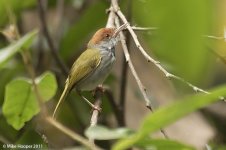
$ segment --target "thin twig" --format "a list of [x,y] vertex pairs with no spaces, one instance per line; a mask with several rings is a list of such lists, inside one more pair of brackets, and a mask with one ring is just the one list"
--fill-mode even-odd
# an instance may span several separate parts
[[131,26],[132,29],[138,31],[143,31],[156,30],[159,28],[155,27],[143,27]]
[[37,0],[38,2],[39,13],[41,24],[41,28],[42,26],[43,33],[46,39],[50,49],[53,55],[53,57],[56,63],[57,63],[61,70],[63,74],[67,77],[68,73],[68,69],[61,59],[58,53],[58,51],[55,46],[51,38],[48,30],[47,27],[45,12],[44,7],[42,2],[45,2],[42,0]]
[[[96,105],[99,109],[101,105],[101,101],[102,93],[100,93],[100,88],[103,88],[101,87],[97,87],[94,94],[96,95],[96,96],[95,100],[96,98],[95,107]],[[98,110],[93,110],[90,122],[90,126],[94,126],[96,125],[98,120],[99,112]],[[108,20],[106,26],[107,27],[112,27],[114,26],[114,22],[111,20],[114,20],[115,16],[115,14],[110,12],[109,15]],[[103,92],[103,89],[102,90]]]
[[222,37],[215,36],[209,35],[203,35],[203,37],[205,37],[218,40],[224,40],[226,38]]
[[[95,105],[94,103],[95,107],[100,108],[102,103],[103,90],[102,87],[97,87],[95,90],[95,99],[94,97],[95,101]],[[97,123],[98,122],[99,110],[95,110],[95,108],[92,113],[91,119],[90,122],[90,127],[95,126]]]
[[[39,105],[40,109],[40,116],[42,117],[46,117],[48,114],[47,110],[43,102],[43,100],[40,94],[39,90],[35,81],[36,75],[34,67],[32,63],[32,59],[30,53],[27,49],[23,49],[21,52],[21,57],[22,55],[23,62],[26,68],[31,79],[33,89]],[[7,8],[7,10],[9,17],[11,25],[10,26],[7,32],[12,34],[3,34],[6,36],[10,35],[10,36],[6,38],[11,42],[15,42],[15,41],[20,39],[21,36],[20,35],[18,28],[16,24],[16,19],[15,15],[11,10],[10,8]],[[43,135],[45,136],[44,133]]]
[[[133,75],[143,96],[146,103],[147,108],[152,112],[153,112],[153,109],[147,95],[146,90],[146,89],[139,78],[137,74],[130,58],[130,54],[129,54],[125,39],[125,37],[123,33],[123,32],[118,33],[120,34],[120,39],[122,46],[124,54],[126,58],[126,60]],[[120,26],[119,19],[117,16],[115,19],[116,26],[118,27]],[[165,138],[169,138],[168,137],[164,130],[162,129],[160,129],[161,132]]]
[[35,77],[36,77],[34,69],[31,62],[31,58],[30,54],[27,50],[23,50],[21,53],[23,60],[24,63],[31,78],[32,83],[34,91],[35,94],[41,110],[40,113],[41,111],[41,115],[46,116],[47,116],[47,110],[43,102],[44,101],[40,94],[39,90],[37,86],[37,83],[35,81]]
[[[41,110],[41,114],[44,115],[48,114],[47,113],[47,111],[44,104],[43,105],[43,100],[40,94],[36,83],[35,80],[36,75],[35,70],[33,66],[31,57],[30,53],[27,49],[23,49],[21,52],[21,57],[22,55],[23,62],[26,68],[31,79],[32,84],[34,92]],[[5,34],[4,34],[11,43],[17,41],[15,40],[19,40],[21,36],[19,32],[18,28],[16,24],[16,19],[15,15],[9,7],[7,7],[7,11],[9,19],[11,24],[7,30],[6,32],[8,32]],[[6,34],[8,33],[12,33],[10,34]],[[7,37],[8,36],[10,37]]]
[[[64,0],[57,0],[57,7],[56,22],[56,31],[58,31],[56,34],[56,35],[55,39],[56,43],[60,43],[62,32],[62,26],[64,22],[63,17],[64,19],[64,7],[65,5]],[[57,49],[59,49],[59,44],[56,45]]]
[[[126,89],[128,73],[128,65],[126,60],[124,56],[122,56],[123,58],[121,74],[120,88],[119,103],[119,108],[122,120],[122,125],[120,126],[125,126],[125,109],[126,93]],[[132,1],[128,1],[127,17],[129,21],[131,21],[132,11],[131,12],[132,6]],[[127,31],[126,35],[127,43],[125,44],[129,45],[127,47],[130,45],[131,39],[130,41],[131,37],[130,39],[129,34]],[[131,49],[128,49],[128,53],[130,50]]]
[[108,18],[106,26],[106,28],[115,27],[114,18],[115,20],[116,14],[111,10],[114,8],[111,7],[106,11],[109,12]]
[[[188,82],[182,78],[170,73],[165,69],[162,67],[159,61],[157,61],[148,55],[147,53],[141,45],[137,37],[137,36],[130,25],[128,25],[127,28],[131,35],[137,47],[143,55],[147,60],[148,62],[152,62],[161,72],[163,72],[166,77],[166,78],[170,79],[174,79],[180,81],[190,87],[195,91],[197,92],[201,92],[206,94],[210,93],[194,85],[189,82]],[[112,5],[113,9],[117,14],[119,17],[123,22],[124,23],[128,23],[127,19],[126,18],[119,8],[117,0],[112,0]]]
[[0,135],[0,142],[4,143],[5,144],[9,144],[13,142],[10,141],[2,135]]
[[[103,94],[103,90],[102,86],[98,86],[95,90],[94,96],[95,102],[94,104],[96,108],[101,108]],[[97,125],[98,121],[98,119],[100,112],[100,111],[95,109],[92,111],[92,115],[90,121],[90,127],[93,127]],[[95,144],[94,140],[96,139],[89,138],[89,141],[93,143],[95,146]]]
[[[128,49],[126,43],[124,34],[121,32],[118,34],[120,35],[120,39],[122,46],[125,57],[126,58],[126,62],[127,62],[134,77],[143,96],[146,103],[146,105],[152,112],[153,110],[152,108],[146,92],[146,89],[142,83],[134,67],[130,58],[130,53],[129,55]],[[119,20],[116,16],[115,20],[117,28],[118,27],[120,26],[119,21]]]
[[125,121],[122,115],[121,114],[120,106],[117,104],[115,100],[111,90],[108,88],[104,88],[104,93],[108,100],[113,111],[113,112],[115,115],[116,120],[119,126],[123,126],[126,124],[124,123]]
[[53,126],[58,129],[66,135],[73,139],[74,140],[80,143],[86,147],[93,150],[101,150],[101,148],[88,141],[88,140],[82,137],[66,127],[61,124],[55,120],[50,117],[48,117],[47,116],[46,121]]
[[[100,108],[102,102],[101,98],[103,95],[103,88],[104,87],[100,86],[96,88],[95,91],[95,106],[98,108]],[[97,110],[93,110],[92,115],[90,121],[90,127],[94,126],[96,125],[98,121],[99,111]],[[111,12],[109,14],[108,20],[106,26],[106,27],[110,28],[108,27],[114,27],[114,23],[115,13]],[[94,140],[92,139],[89,140],[93,143],[94,143]]]

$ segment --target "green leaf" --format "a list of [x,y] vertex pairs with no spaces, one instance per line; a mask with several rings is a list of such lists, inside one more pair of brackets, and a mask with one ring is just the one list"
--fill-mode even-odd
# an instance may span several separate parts
[[5,99],[3,105],[3,113],[6,118],[8,123],[18,130],[23,127],[25,122],[29,121],[34,115],[38,113],[39,109],[37,100],[35,98],[34,92],[32,91],[32,87],[29,81],[25,79],[18,79],[12,81],[6,86]]
[[109,129],[109,128],[102,126],[92,126],[94,127],[90,127],[85,131],[85,135],[89,138],[99,140],[109,140],[122,138],[131,134],[132,131],[130,129],[126,128]]
[[141,141],[140,141],[135,145],[145,150],[147,149],[147,150],[151,149],[160,150],[196,150],[193,147],[180,143],[176,141],[164,139],[152,139],[148,138],[150,139],[145,139]]
[[145,137],[154,132],[172,123],[186,115],[208,105],[212,103],[220,100],[219,97],[220,95],[225,96],[226,94],[226,87],[224,86],[225,87],[218,88],[214,90],[211,93],[213,94],[199,94],[190,96],[180,100],[166,107],[160,109],[154,112],[153,114],[151,113],[146,117],[145,118],[140,128],[137,133],[127,138],[121,140],[115,144],[113,149],[115,150],[119,150],[126,149],[137,143]]
[[[40,110],[37,98],[30,80],[28,79],[16,79],[7,84],[5,92],[5,97],[3,105],[3,113],[6,118],[7,122],[11,125],[17,130],[21,129],[24,126],[25,122],[29,121],[33,116],[37,114]],[[46,101],[52,98],[55,94],[57,88],[57,84],[54,75],[49,72],[48,72],[46,73],[45,73],[40,77],[36,79],[37,84],[39,92],[40,95],[43,100]]]
[[38,30],[34,30],[34,31],[28,33],[20,39],[14,43],[10,44],[9,46],[2,49],[0,49],[0,68],[11,58],[17,53],[23,50],[23,49],[27,49],[31,45],[33,40],[36,36],[38,32],[36,31]]
[[47,101],[52,98],[55,94],[57,90],[57,82],[54,74],[50,72],[46,72],[43,74],[35,80],[38,85],[39,92],[41,96],[44,101]]
[[5,87],[8,82],[9,82],[19,74],[21,74],[22,71],[24,71],[24,67],[23,69],[24,66],[20,64],[15,64],[9,67],[5,68],[4,68],[0,70],[0,84],[1,82],[0,87],[0,106],[2,105],[4,98]]

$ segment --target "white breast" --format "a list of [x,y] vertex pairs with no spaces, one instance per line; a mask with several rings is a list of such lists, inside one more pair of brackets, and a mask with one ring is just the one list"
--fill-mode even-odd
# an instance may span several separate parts
[[105,50],[101,51],[101,57],[102,55],[101,61],[99,65],[96,70],[87,77],[82,81],[81,82],[76,88],[83,91],[89,91],[95,89],[98,85],[103,83],[106,78],[109,74],[115,61],[115,49],[113,48],[110,50]]

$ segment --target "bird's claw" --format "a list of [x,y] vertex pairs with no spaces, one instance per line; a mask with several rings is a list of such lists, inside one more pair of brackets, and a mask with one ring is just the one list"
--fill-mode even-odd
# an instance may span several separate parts
[[102,108],[98,106],[94,106],[96,105],[92,106],[93,111],[96,110],[99,112],[103,111],[102,110]]

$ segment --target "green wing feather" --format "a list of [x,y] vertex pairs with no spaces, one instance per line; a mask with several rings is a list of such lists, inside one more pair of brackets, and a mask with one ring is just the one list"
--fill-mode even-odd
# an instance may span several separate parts
[[68,77],[66,81],[65,87],[63,92],[56,106],[53,114],[53,118],[55,118],[57,111],[60,105],[64,100],[69,92],[73,86],[86,77],[90,74],[92,73],[92,71],[96,69],[100,63],[101,59],[100,55],[100,51],[96,49],[87,49],[86,51],[82,53],[78,59],[76,60],[74,64],[73,64]]
[[88,76],[92,71],[96,69],[100,63],[101,60],[100,51],[96,49],[87,49],[87,50],[80,55],[80,56],[75,62],[72,66],[70,73],[69,72],[68,83],[70,88],[77,84],[80,81],[84,78]]

